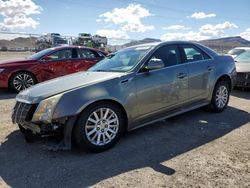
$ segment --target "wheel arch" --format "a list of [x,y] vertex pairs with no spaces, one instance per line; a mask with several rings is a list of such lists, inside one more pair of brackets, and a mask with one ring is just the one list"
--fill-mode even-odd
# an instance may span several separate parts
[[229,88],[231,93],[231,91],[233,86],[232,85],[232,80],[230,76],[226,74],[223,75],[220,76],[220,78],[219,76],[216,82],[215,83],[214,87],[217,86],[215,85],[221,81],[225,81],[229,83]]

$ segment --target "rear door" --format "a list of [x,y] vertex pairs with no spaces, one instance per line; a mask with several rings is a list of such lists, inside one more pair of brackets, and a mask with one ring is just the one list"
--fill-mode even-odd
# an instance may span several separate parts
[[212,58],[198,47],[194,45],[190,44],[183,44],[185,45],[180,45],[180,48],[183,56],[183,60],[186,65],[187,65],[189,77],[188,83],[189,93],[189,100],[192,101],[198,101],[207,98],[208,94],[208,90],[210,87],[209,82],[214,73],[215,69]]
[[77,48],[77,58],[74,58],[74,61],[72,63],[72,68],[73,68],[75,72],[80,71],[84,71],[88,69],[104,58],[106,57],[103,54],[99,53],[98,52],[94,50],[81,48]]

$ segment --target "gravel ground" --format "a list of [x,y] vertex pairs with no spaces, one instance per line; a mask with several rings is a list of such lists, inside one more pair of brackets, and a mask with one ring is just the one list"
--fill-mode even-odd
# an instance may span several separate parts
[[130,133],[124,138],[113,148],[105,152],[96,154],[86,153],[75,149],[71,151],[52,152],[47,150],[48,144],[48,140],[40,140],[31,144],[26,144],[16,125],[12,124],[10,118],[11,112],[14,102],[14,95],[5,91],[0,91],[0,187],[84,187],[88,186],[99,187],[220,187],[250,187],[250,91],[234,91],[232,95],[228,108],[222,113],[216,114],[199,109],[184,114],[179,116],[144,127]]
[[0,64],[1,62],[1,61],[13,59],[16,59],[25,58],[30,56],[34,53],[32,52],[1,52],[0,50]]

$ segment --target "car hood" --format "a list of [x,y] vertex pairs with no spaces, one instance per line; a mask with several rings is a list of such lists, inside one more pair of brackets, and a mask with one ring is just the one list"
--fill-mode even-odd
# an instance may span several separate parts
[[12,66],[19,65],[23,63],[32,63],[36,62],[36,60],[26,59],[15,59],[13,60],[8,60],[0,61],[0,67],[3,68],[9,67]]
[[85,72],[80,72],[65,76],[50,80],[36,85],[25,90],[21,92],[17,95],[16,100],[19,101],[27,103],[38,103],[42,100],[57,94],[63,93],[73,89],[80,88],[102,82],[111,79],[125,75],[125,73],[105,72],[97,72],[87,71]]
[[239,72],[250,72],[250,62],[248,62],[242,63],[238,62],[234,64],[236,65],[236,71]]

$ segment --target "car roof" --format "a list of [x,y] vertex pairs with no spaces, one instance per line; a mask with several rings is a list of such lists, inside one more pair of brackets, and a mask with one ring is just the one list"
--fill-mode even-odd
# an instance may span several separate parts
[[84,46],[69,45],[63,45],[65,46],[61,46],[51,47],[51,49],[56,49],[56,50],[60,49],[71,48],[77,48],[88,49],[92,50],[101,51],[101,50],[94,48],[92,48]]
[[204,45],[197,42],[191,41],[167,41],[163,42],[157,42],[149,43],[141,44],[133,46],[128,47],[128,48],[143,47],[158,47],[169,44],[171,45],[171,44],[175,45],[182,44],[189,44],[197,46],[201,48],[207,52],[209,54],[213,56],[217,56],[218,54],[213,50],[212,49],[205,46]]
[[153,46],[151,47],[155,46],[159,46],[167,44],[188,44],[201,45],[201,44],[196,42],[190,41],[163,41],[165,42],[161,41],[163,42],[157,42],[147,43],[131,46],[129,47],[138,47],[149,46]]
[[250,47],[236,47],[232,49],[237,49],[250,50]]

